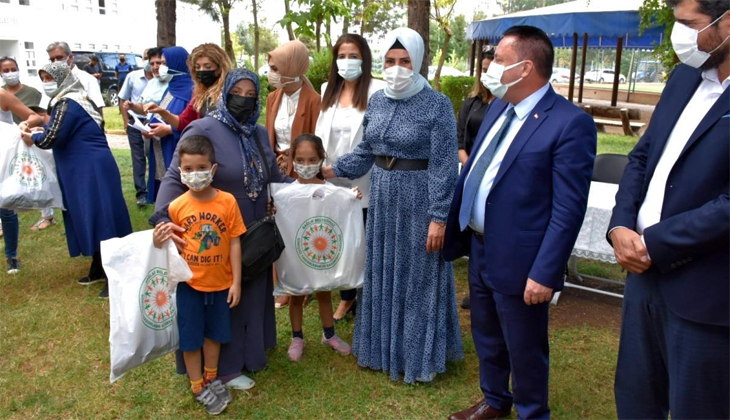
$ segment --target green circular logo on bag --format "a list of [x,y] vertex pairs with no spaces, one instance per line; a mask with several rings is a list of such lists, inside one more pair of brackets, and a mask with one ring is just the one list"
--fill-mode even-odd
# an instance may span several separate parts
[[309,267],[318,270],[325,270],[330,269],[336,265],[342,254],[342,231],[335,221],[327,217],[319,216],[307,220],[300,226],[295,238],[295,247],[298,255],[303,263]]
[[144,325],[151,329],[158,330],[162,330],[171,326],[175,315],[176,309],[172,302],[172,297],[169,288],[169,282],[166,269],[157,267],[149,272],[142,283],[139,292],[139,297],[140,309]]
[[21,186],[28,187],[40,188],[47,176],[46,169],[42,162],[34,155],[27,152],[22,152],[15,155],[12,159],[10,165],[10,176],[16,178]]

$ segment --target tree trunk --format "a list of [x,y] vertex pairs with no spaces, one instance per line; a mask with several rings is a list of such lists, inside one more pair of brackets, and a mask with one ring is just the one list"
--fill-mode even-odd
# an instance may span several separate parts
[[157,45],[161,47],[167,47],[176,45],[176,0],[155,0],[157,15]]
[[429,22],[430,0],[408,0],[408,27],[416,31],[422,36],[424,43],[424,55],[422,65],[420,70],[420,74],[427,78],[430,52],[429,49]]
[[235,67],[237,63],[236,60],[230,33],[230,3],[226,2],[222,2],[220,5],[220,11],[223,24],[224,34],[224,49],[226,53],[229,57],[232,63]]
[[342,34],[340,35],[345,35],[349,33],[350,20],[349,17],[346,16],[343,20],[343,25]]
[[[294,40],[297,38],[295,38],[293,30],[291,24],[287,23],[286,28],[289,40]],[[285,14],[289,14],[290,12],[290,0],[284,0],[285,10]]]
[[365,16],[365,12],[368,6],[369,2],[368,0],[363,0],[362,3],[362,12],[360,18],[360,35],[364,37],[365,35],[366,21]]
[[320,41],[321,35],[321,28],[322,22],[321,18],[317,18],[316,25],[315,33],[316,43],[316,48],[317,52],[321,52],[321,39]]
[[258,21],[257,16],[257,4],[256,0],[252,0],[253,11],[254,25],[254,65],[255,71],[258,71],[259,65],[259,61],[260,49],[259,45],[260,39],[260,33]]
[[437,68],[435,73],[434,80],[434,90],[440,91],[440,81],[441,71],[446,58],[448,54],[448,48],[449,42],[453,34],[452,30],[448,26],[444,27],[445,37],[442,49]]
[[332,48],[331,35],[331,22],[328,18],[325,22],[325,39],[327,47],[331,49]]

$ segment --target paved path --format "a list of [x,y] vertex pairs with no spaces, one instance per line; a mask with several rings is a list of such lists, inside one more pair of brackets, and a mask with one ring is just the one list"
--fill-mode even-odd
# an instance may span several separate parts
[[107,133],[106,135],[110,148],[119,149],[125,149],[129,150],[130,149],[127,137],[126,135],[115,134],[111,134]]

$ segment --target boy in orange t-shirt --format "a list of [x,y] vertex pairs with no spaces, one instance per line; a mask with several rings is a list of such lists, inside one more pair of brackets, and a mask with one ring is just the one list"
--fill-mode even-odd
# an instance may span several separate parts
[[[216,189],[210,186],[217,166],[212,144],[207,137],[197,135],[184,138],[178,146],[181,180],[190,190],[170,203],[168,210],[171,223],[159,223],[154,230],[154,243],[158,248],[174,234],[171,224],[184,228],[183,238],[186,242],[182,255],[193,273],[192,279],[186,283],[179,283],[176,291],[180,345],[193,392],[197,401],[211,414],[218,414],[224,410],[232,398],[217,376],[221,343],[230,343],[230,309],[239,303],[241,291],[241,250],[240,237],[246,230],[238,205],[233,195]],[[202,371],[201,348],[205,363],[204,376]]]

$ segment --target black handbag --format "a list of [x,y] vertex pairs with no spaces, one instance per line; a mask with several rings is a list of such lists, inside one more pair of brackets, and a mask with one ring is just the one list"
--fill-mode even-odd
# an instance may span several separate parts
[[[246,233],[241,236],[242,264],[242,282],[246,282],[258,278],[260,274],[266,270],[271,270],[272,265],[280,256],[285,248],[285,244],[276,224],[273,216],[267,216],[248,225]],[[269,166],[266,161],[266,156],[259,140],[258,131],[254,135],[259,153],[263,161],[262,164],[265,168],[267,179],[267,185],[272,206],[274,201],[269,188],[270,176],[270,171]]]

